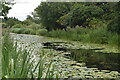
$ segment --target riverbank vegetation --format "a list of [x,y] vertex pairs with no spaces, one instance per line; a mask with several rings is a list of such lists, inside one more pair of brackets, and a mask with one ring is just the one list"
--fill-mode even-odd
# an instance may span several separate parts
[[32,57],[34,52],[34,49],[30,49],[32,48],[28,49],[28,48],[24,46],[20,46],[20,44],[19,44],[15,41],[13,41],[9,35],[9,33],[6,33],[6,35],[4,35],[3,39],[2,54],[2,79],[12,78],[13,79],[18,78],[22,79],[29,78],[36,78],[40,79],[45,78],[54,78],[52,77],[56,75],[52,74],[53,72],[53,68],[51,68],[51,66],[52,62],[50,62],[48,67],[45,66],[45,59],[47,55],[47,53],[46,55],[43,51],[38,54],[40,56],[38,61],[37,62],[35,61],[36,57],[34,58]]
[[[86,64],[86,62],[82,61],[82,59],[86,60],[88,56],[91,59],[87,59],[94,63],[95,59],[99,63],[104,65],[105,64],[109,64],[104,61],[110,60],[110,65],[111,67],[111,62],[116,64],[118,66],[115,66],[117,71],[119,68],[119,63],[118,59],[119,53],[114,53],[115,56],[111,55],[112,51],[107,50],[106,49],[105,54],[101,52],[103,49],[103,52],[106,47],[105,48],[98,46],[94,46],[90,44],[86,45],[83,44],[85,43],[93,43],[109,45],[113,47],[114,46],[119,47],[120,31],[119,23],[120,11],[119,13],[120,2],[110,2],[112,3],[106,2],[95,2],[91,3],[87,2],[86,3],[72,2],[60,2],[62,3],[55,2],[57,3],[49,2],[41,2],[41,4],[36,8],[32,14],[33,17],[32,17],[28,15],[26,20],[22,21],[17,20],[19,19],[13,18],[8,18],[7,15],[8,11],[10,8],[8,7],[2,10],[5,10],[2,16],[4,16],[3,23],[2,21],[3,27],[3,33],[2,58],[2,78],[40,78],[38,79],[47,78],[80,78],[107,78],[111,77],[111,79],[114,78],[119,77],[119,73],[116,71],[103,70],[99,70],[94,64],[89,64],[93,66],[94,67],[89,68]],[[69,40],[76,41],[76,43],[69,42],[65,43],[64,41],[56,42],[48,42],[51,40],[49,40],[44,43],[39,41],[41,39],[42,40],[43,36],[42,38],[38,36],[35,39],[35,35],[39,35],[57,38],[61,39],[65,39]],[[9,36],[9,33],[6,33],[7,30],[13,32],[13,33],[17,33],[15,37]],[[80,60],[77,61],[71,60],[70,56],[74,58],[79,58]],[[91,51],[93,51],[94,50],[99,52],[95,52],[95,57]],[[46,49],[46,52],[42,51],[43,48]],[[23,35],[26,34],[33,34],[32,36],[30,35]],[[104,69],[110,69],[109,65],[108,67]],[[78,43],[79,42],[85,42],[82,44]],[[40,51],[38,50],[39,46],[42,46],[40,47]],[[17,36],[19,35],[18,34],[24,34],[22,35]],[[83,53],[83,57],[81,54],[79,53]],[[111,60],[115,59],[115,62]],[[58,66],[54,69],[54,68],[55,66]],[[116,49],[113,51],[117,51]],[[96,53],[100,53],[100,55],[98,54]],[[109,58],[107,57],[105,56],[109,56]],[[52,61],[54,61],[53,65]],[[101,67],[101,65],[98,66]],[[21,40],[24,39],[23,41]],[[84,48],[83,50],[81,49]],[[89,49],[91,50],[86,50]],[[54,52],[49,52],[52,51]],[[60,75],[61,77],[58,76]]]
[[92,2],[94,3],[41,3],[41,5],[36,8],[35,11],[40,18],[41,18],[41,22],[46,28],[50,32],[48,32],[47,36],[61,38],[78,41],[94,43],[107,44],[114,46],[118,46],[119,42],[118,42],[120,30],[118,19],[119,15],[120,14],[118,9],[119,5],[119,1],[118,3],[112,3],[102,2],[98,3]]
[[[34,11],[32,14],[34,16],[32,17],[28,15],[26,20],[22,21],[19,21],[14,18],[10,18],[6,21],[5,22],[6,24],[2,26],[5,27],[9,25],[11,27],[11,31],[14,33],[23,34],[28,34],[41,35],[50,37],[54,37],[72,40],[76,41],[80,41],[90,43],[107,44],[113,46],[118,46],[119,43],[120,29],[118,20],[120,12],[119,11],[119,6],[120,2],[95,2],[91,3],[87,2],[86,3],[72,2],[66,3],[68,2],[63,2],[59,3],[59,2],[54,3],[50,2],[42,2]],[[14,23],[16,24],[13,24]]]
[[108,44],[112,46],[118,46],[118,34],[114,33],[112,33],[108,31],[104,28],[99,28],[94,30],[88,29],[78,27],[76,28],[69,28],[68,27],[67,32],[64,30],[54,30],[47,33],[49,34],[46,34],[46,36],[59,38],[68,39],[66,40],[80,41],[86,43],[93,43],[104,44]]

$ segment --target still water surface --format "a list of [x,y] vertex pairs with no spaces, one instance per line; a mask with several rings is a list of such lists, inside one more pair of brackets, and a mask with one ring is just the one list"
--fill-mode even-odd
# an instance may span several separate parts
[[43,44],[45,45],[43,46],[47,46],[44,48],[48,48],[51,49],[51,48],[56,50],[59,51],[69,52],[71,54],[67,54],[65,55],[66,57],[81,63],[86,63],[86,66],[90,68],[98,68],[100,70],[104,70],[119,71],[120,73],[120,53],[106,53],[100,52],[98,51],[102,49],[103,48],[99,49],[70,49],[63,46],[61,47],[59,46],[63,43],[66,44],[63,42],[47,42]]

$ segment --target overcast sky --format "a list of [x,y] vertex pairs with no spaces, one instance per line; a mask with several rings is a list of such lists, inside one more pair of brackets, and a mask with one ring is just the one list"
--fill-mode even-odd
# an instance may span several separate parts
[[8,17],[15,17],[19,19],[20,20],[25,20],[27,16],[28,15],[32,14],[30,13],[33,12],[35,8],[39,5],[41,1],[44,1],[42,0],[15,0],[13,1],[17,3],[13,5],[11,10],[9,10]]

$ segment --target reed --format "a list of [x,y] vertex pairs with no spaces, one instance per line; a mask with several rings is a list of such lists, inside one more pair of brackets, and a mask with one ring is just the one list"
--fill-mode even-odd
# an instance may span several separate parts
[[[21,48],[18,49],[17,42],[13,42],[13,41],[10,37],[8,33],[7,35],[5,35],[3,39],[2,54],[2,76],[3,80],[5,78],[40,78],[38,79],[47,78],[53,78],[53,74],[51,74],[50,70],[52,62],[50,62],[50,65],[46,68],[44,64],[45,62],[45,57],[48,55],[43,52],[42,52],[40,56],[40,59],[35,66],[34,62],[35,64],[35,58],[30,58],[33,56],[31,56],[34,50],[32,49],[28,49],[30,50]],[[48,71],[44,72],[45,68]],[[44,78],[43,72],[46,76]],[[36,76],[34,73],[36,73],[37,72]],[[54,72],[53,70],[52,72]]]

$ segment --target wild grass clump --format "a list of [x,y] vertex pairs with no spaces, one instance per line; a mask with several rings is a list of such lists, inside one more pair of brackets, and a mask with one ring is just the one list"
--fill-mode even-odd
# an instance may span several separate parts
[[102,28],[94,29],[92,30],[87,33],[86,40],[84,41],[88,42],[97,43],[103,44],[107,44],[108,43],[109,35],[110,35],[108,31],[107,32],[106,28],[100,27]]
[[118,44],[118,35],[112,32],[109,32],[107,29],[107,27],[101,27],[93,29],[91,28],[75,27],[77,28],[67,28],[66,32],[65,30],[54,30],[47,33],[49,34],[46,34],[46,36],[53,37],[61,38],[75,41],[80,41],[88,43],[93,43],[104,44],[108,44],[112,46],[114,45],[115,46],[119,45]]
[[[29,50],[25,48],[24,49],[22,48],[18,48],[18,46],[17,42],[12,42],[14,41],[10,38],[9,34],[6,34],[4,37],[3,41],[2,52],[2,76],[3,80],[5,78],[39,78],[39,79],[43,78],[47,78],[51,77],[49,78],[53,77],[53,73],[52,75],[49,69],[51,68],[52,61],[49,66],[50,67],[45,68],[45,64],[44,66],[46,55],[48,54],[43,53],[45,52],[41,53],[43,55],[40,55],[40,60],[37,62],[35,62],[35,58],[32,57],[32,52],[33,54],[34,49],[29,49]],[[43,73],[47,75],[45,77],[43,74]],[[44,70],[47,69],[47,70],[45,73]]]
[[39,35],[43,35],[47,34],[47,29],[46,29],[40,24],[35,24],[37,23],[27,21],[27,23],[25,20],[24,24],[16,24],[13,26],[12,27],[11,32],[19,34],[28,34],[37,35],[35,34]]
[[39,35],[43,35],[47,34],[47,30],[45,29],[39,29],[35,30],[30,28],[13,28],[12,27],[11,32],[19,34],[28,34],[37,35],[35,34]]
[[15,24],[15,25],[11,27],[15,28],[23,28],[24,25],[19,23],[20,24]]
[[11,30],[13,33],[22,34],[33,34],[33,35],[37,33],[33,30],[28,28],[14,28]]
[[119,44],[120,35],[119,35],[116,33],[111,33],[109,37],[108,44],[110,44],[112,46],[117,46],[118,48]]
[[42,36],[46,34],[47,34],[47,29],[39,29],[37,30],[36,31],[37,36],[38,35],[42,35]]

